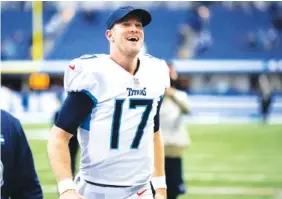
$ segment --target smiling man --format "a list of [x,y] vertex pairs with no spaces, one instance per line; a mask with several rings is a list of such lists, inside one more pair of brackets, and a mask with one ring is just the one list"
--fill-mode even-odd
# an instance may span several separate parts
[[[151,181],[156,193],[155,198],[166,199],[166,185],[164,165],[164,150],[160,131],[159,114],[162,98],[166,89],[170,86],[168,67],[164,61],[148,55],[144,56],[138,55],[144,43],[144,27],[150,23],[152,17],[146,10],[129,7],[120,7],[109,16],[107,23],[106,37],[109,42],[110,50],[110,55],[86,55],[72,61],[65,71],[64,83],[65,89],[69,94],[63,105],[58,118],[52,130],[48,145],[48,151],[51,165],[57,180],[61,199],[76,199],[80,198],[89,199],[119,199],[128,198],[153,199],[150,183]],[[80,172],[73,183],[70,165],[70,157],[68,147],[69,140],[76,131],[82,152]]]

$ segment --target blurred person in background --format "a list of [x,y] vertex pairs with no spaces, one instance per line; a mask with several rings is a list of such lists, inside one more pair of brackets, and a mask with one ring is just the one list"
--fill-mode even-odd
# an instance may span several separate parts
[[272,100],[272,86],[270,81],[267,75],[263,74],[261,75],[260,75],[258,80],[260,92],[261,92],[260,105],[260,110],[262,122],[265,123],[263,124],[267,123],[268,118],[269,114],[269,110]]
[[13,38],[7,38],[3,40],[1,46],[2,50],[1,48],[2,57],[5,59],[3,60],[12,59],[16,58],[17,53],[17,49],[16,44],[12,39]]
[[31,150],[22,127],[18,119],[17,119],[7,112],[1,109],[1,168],[1,199],[42,199],[43,197],[41,186],[38,179],[34,164]]
[[178,32],[178,38],[177,47],[178,45],[177,54],[177,58],[184,59],[188,59],[194,57],[195,53],[194,44],[194,33],[190,26],[183,24],[185,25],[181,25]]
[[161,126],[161,130],[163,135],[165,147],[165,165],[167,185],[167,199],[176,199],[180,194],[184,194],[186,190],[183,178],[182,167],[182,156],[184,151],[190,144],[190,139],[189,135],[187,131],[186,124],[183,117],[189,113],[188,97],[185,91],[182,91],[186,88],[180,88],[178,81],[178,77],[176,72],[171,65],[169,65],[170,71],[171,87],[166,90],[163,100],[162,105],[160,112]]
[[201,3],[195,2],[192,7],[188,9],[187,13],[189,13],[185,24],[181,25],[178,31],[178,42],[177,57],[182,59],[186,59],[191,58],[204,52],[210,48],[212,44],[212,39],[211,34],[209,29],[210,15],[210,11],[208,5]]
[[278,31],[282,31],[282,3],[280,2],[271,2],[269,7],[268,8],[268,12],[270,16],[271,22],[276,30]]

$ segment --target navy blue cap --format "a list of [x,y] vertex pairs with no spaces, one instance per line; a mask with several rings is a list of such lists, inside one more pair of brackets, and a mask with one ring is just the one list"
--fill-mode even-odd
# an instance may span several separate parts
[[124,18],[129,15],[134,15],[140,18],[143,27],[147,25],[151,22],[151,15],[148,11],[141,9],[136,9],[132,7],[128,6],[126,7],[121,7],[113,11],[109,17],[106,24],[107,25],[107,29],[111,29],[114,25],[115,24],[120,21]]

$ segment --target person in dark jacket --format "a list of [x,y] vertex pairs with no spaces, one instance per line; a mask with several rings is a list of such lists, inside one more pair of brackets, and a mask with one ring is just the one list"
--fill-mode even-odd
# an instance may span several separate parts
[[17,119],[7,112],[1,109],[1,165],[0,169],[1,183],[1,199],[42,199],[43,197],[42,189],[36,173],[31,150],[28,143],[24,132],[21,124],[18,119]]

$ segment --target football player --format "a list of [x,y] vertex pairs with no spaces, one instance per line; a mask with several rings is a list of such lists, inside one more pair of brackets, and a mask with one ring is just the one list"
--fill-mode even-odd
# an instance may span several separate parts
[[[151,14],[145,10],[128,7],[121,7],[114,11],[107,20],[107,29],[105,34],[110,46],[110,54],[88,55],[73,60],[65,70],[64,82],[65,90],[69,93],[63,105],[56,123],[52,129],[48,144],[48,151],[51,165],[57,180],[61,199],[93,199],[118,199],[129,198],[152,199],[153,196],[150,181],[155,191],[155,199],[166,199],[166,184],[164,164],[164,150],[159,127],[159,113],[162,97],[166,89],[170,86],[169,71],[165,61],[149,56],[138,56],[144,41],[144,32],[143,28],[151,22]],[[82,154],[79,174],[76,177],[75,182],[72,181],[68,144],[69,140],[76,131]]]

